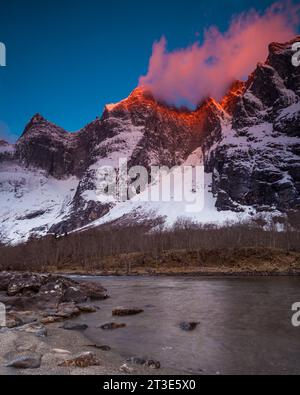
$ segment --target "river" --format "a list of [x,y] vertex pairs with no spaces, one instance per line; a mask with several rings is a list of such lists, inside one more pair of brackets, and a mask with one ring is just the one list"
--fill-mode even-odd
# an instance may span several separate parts
[[[95,277],[88,280],[98,281],[107,288],[111,296],[108,300],[99,303],[100,310],[96,313],[84,315],[77,319],[88,324],[89,327],[85,334],[90,342],[109,346],[125,359],[129,357],[141,357],[159,360],[164,367],[178,370],[184,373],[203,374],[300,374],[300,328],[293,327],[291,322],[292,314],[291,306],[296,302],[300,302],[300,278],[281,277],[221,278],[159,277]],[[112,309],[119,306],[143,308],[145,312],[137,316],[121,318],[112,318]],[[113,331],[104,331],[98,327],[109,322],[127,323],[127,327]],[[201,323],[193,332],[185,332],[179,327],[182,321],[190,322],[195,321]]]

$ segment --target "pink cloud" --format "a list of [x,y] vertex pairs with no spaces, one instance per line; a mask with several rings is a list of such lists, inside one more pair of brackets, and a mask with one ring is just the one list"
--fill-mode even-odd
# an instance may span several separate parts
[[205,34],[205,38],[202,46],[197,42],[190,47],[171,52],[167,52],[167,42],[164,37],[159,41],[154,43],[152,56],[151,56],[147,75],[140,78],[139,85],[149,89],[157,99],[173,104],[180,102],[186,102],[196,105],[202,100],[210,96],[218,100],[222,98],[231,83],[237,79],[245,79],[254,69],[257,63],[266,59],[268,54],[268,45],[273,41],[283,42],[291,40],[296,34],[296,28],[299,21],[300,5],[294,5],[289,1],[274,4],[262,15],[254,11],[242,14],[234,18],[227,32],[222,33],[215,27],[211,27]]

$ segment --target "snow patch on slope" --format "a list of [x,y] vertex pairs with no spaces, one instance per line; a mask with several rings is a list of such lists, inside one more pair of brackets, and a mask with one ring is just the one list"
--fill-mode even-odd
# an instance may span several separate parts
[[278,121],[284,118],[288,119],[292,119],[298,116],[299,116],[300,110],[300,102],[298,102],[293,104],[281,111],[280,115],[278,116],[277,121]]
[[0,145],[0,154],[9,154],[13,155],[15,153],[15,149],[14,145],[6,144],[8,145]]
[[[219,212],[216,207],[216,199],[213,195],[212,190],[212,174],[198,173],[197,178],[193,178],[193,182],[183,175],[184,166],[199,166],[198,171],[203,165],[203,156],[202,149],[200,148],[191,154],[182,167],[172,169],[171,173],[164,173],[150,184],[142,193],[125,202],[119,203],[105,216],[80,230],[82,230],[96,227],[116,221],[125,217],[134,218],[136,222],[157,218],[164,218],[164,228],[171,228],[180,220],[188,221],[200,224],[214,224],[220,226],[230,222],[236,222],[250,219],[252,211],[252,207],[244,207],[245,213],[238,213],[230,211]],[[180,195],[184,198],[179,200]]]
[[46,235],[50,226],[54,223],[58,222],[62,216],[68,213],[69,205],[73,199],[78,185],[78,180],[75,176],[64,180],[58,180],[48,176],[42,171],[25,169],[17,165],[12,164],[8,164],[0,167],[0,234],[2,242],[9,242],[13,241],[15,243],[27,241],[31,234],[39,236]]

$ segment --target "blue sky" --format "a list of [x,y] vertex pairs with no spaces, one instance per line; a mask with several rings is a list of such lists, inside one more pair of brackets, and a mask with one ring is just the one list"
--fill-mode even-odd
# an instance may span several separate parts
[[275,1],[271,0],[223,0],[153,0],[152,2],[115,0],[113,2],[96,0],[2,0],[0,18],[0,41],[7,46],[7,67],[0,67],[0,137],[5,135],[12,139],[21,134],[30,117],[38,112],[69,131],[76,131],[101,114],[105,104],[123,99],[136,87],[140,76],[146,73],[153,42],[163,35],[167,37],[169,49],[181,48],[203,38],[204,29],[212,25],[218,26],[221,31],[226,30],[233,16],[252,8],[262,11]]

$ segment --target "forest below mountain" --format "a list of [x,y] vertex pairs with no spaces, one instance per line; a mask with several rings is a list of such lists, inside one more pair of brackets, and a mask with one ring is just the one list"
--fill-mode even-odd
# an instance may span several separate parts
[[39,239],[33,239],[24,244],[0,247],[0,270],[19,271],[54,272],[70,272],[100,274],[150,274],[195,273],[212,274],[221,272],[231,274],[243,272],[248,273],[279,273],[294,274],[300,272],[300,212],[291,212],[286,220],[284,217],[275,219],[269,225],[262,217],[252,223],[229,224],[222,227],[197,225],[187,221],[180,221],[171,229],[165,230],[158,225],[156,230],[152,230],[153,224],[145,225],[135,225],[124,227],[110,225],[82,232],[78,232],[59,237],[52,235]]

